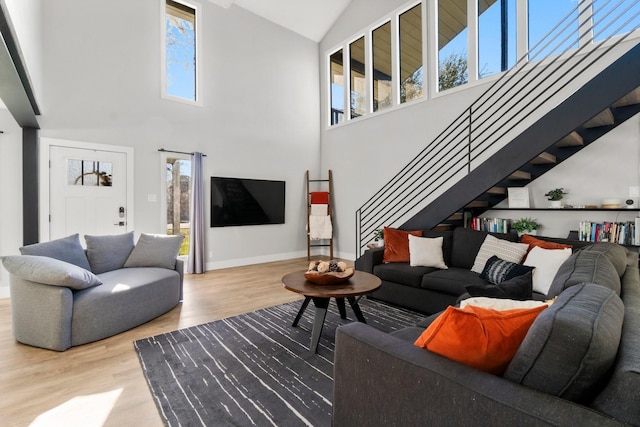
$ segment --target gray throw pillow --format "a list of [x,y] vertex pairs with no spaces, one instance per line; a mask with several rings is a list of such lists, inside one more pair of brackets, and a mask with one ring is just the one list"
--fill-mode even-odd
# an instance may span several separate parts
[[170,269],[174,269],[176,261],[184,236],[180,235],[171,236],[165,235],[146,234],[142,233],[133,250],[126,261],[123,267],[158,267]]
[[79,290],[102,284],[102,281],[91,272],[76,265],[45,256],[18,255],[2,257],[3,266],[13,275],[29,281]]
[[124,265],[135,245],[134,235],[133,231],[127,233],[115,235],[107,235],[99,236],[85,235],[85,239],[87,248],[87,257],[93,273],[98,274],[123,268]]
[[551,298],[559,295],[566,289],[577,284],[584,283],[594,283],[613,290],[619,295],[621,290],[621,281],[614,266],[605,253],[595,251],[579,250],[562,263],[557,272],[550,286],[547,296]]
[[615,360],[620,342],[624,311],[623,303],[614,291],[595,284],[587,283],[572,286],[564,291],[552,305],[537,317],[504,374],[505,378],[533,389],[579,403],[587,403],[596,396]]
[[91,268],[79,238],[79,234],[75,234],[67,237],[45,242],[24,246],[19,249],[21,254],[26,255],[43,256],[53,258],[73,264],[87,270]]

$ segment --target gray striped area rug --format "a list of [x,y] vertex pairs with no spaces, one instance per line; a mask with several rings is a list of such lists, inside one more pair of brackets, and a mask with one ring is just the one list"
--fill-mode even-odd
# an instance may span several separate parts
[[[327,426],[331,424],[332,398],[333,352],[335,332],[337,327],[355,318],[347,304],[347,320],[340,319],[335,302],[332,298],[316,355],[309,351],[312,324],[315,309],[311,303],[295,329],[291,324],[300,306],[300,301],[285,304],[136,341],[135,345],[143,370],[164,423],[169,426]],[[364,298],[359,302],[368,325],[387,332],[418,323],[424,316]]]

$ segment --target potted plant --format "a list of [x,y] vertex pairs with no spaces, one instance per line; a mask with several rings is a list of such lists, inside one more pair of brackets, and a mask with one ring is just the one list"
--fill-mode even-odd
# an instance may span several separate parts
[[545,195],[550,202],[550,207],[553,208],[561,208],[562,206],[562,200],[565,194],[567,194],[564,190],[563,188],[558,188],[551,190],[547,193]]
[[384,244],[384,230],[382,229],[376,229],[374,232],[374,241],[377,245],[378,246],[383,246]]
[[511,227],[516,230],[519,237],[523,234],[535,235],[537,229],[541,226],[535,219],[529,218],[520,218],[512,223]]

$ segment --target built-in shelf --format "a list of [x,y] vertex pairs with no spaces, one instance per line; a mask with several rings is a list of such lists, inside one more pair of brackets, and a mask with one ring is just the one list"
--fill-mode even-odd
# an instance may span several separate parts
[[614,212],[640,212],[640,208],[620,208],[616,209],[608,208],[501,208],[493,207],[487,210],[506,211],[552,211],[556,212],[563,211],[570,212],[591,211]]

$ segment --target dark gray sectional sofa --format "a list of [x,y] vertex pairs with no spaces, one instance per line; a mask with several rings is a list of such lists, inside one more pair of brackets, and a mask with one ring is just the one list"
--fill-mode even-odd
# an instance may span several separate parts
[[[449,268],[445,270],[429,267],[421,267],[411,266],[407,263],[383,263],[384,246],[366,251],[355,263],[355,269],[375,274],[382,280],[382,287],[369,297],[420,312],[430,314],[439,312],[450,305],[454,305],[460,296],[466,293],[465,285],[480,285],[488,283],[470,270],[487,234],[512,242],[518,242],[518,235],[511,233],[491,233],[463,228],[457,228],[452,231],[439,231],[423,230],[423,237],[443,237],[443,254],[445,262]],[[558,243],[570,244],[576,249],[590,244],[586,242],[556,238],[540,237],[542,239]],[[542,300],[546,296],[534,293],[534,299]]]
[[[459,425],[582,426],[640,425],[640,278],[638,268],[638,253],[615,244],[597,243],[578,248],[561,266],[555,276],[548,296],[558,299],[536,318],[503,375],[492,375],[438,355],[412,344],[439,313],[425,318],[422,324],[387,334],[368,325],[356,322],[342,326],[335,333],[333,426],[416,425],[443,426]],[[455,292],[439,297],[455,303]]]

